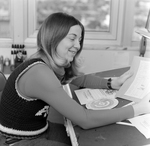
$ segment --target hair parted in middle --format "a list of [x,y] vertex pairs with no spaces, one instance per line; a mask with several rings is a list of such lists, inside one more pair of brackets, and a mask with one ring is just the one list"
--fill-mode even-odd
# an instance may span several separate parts
[[48,59],[51,67],[58,75],[60,72],[60,67],[66,66],[67,61],[65,60],[63,60],[58,57],[56,49],[61,40],[65,38],[69,31],[71,27],[75,25],[79,25],[80,26],[82,31],[81,34],[80,48],[73,60],[65,69],[65,80],[68,80],[73,77],[77,75],[79,75],[78,69],[79,65],[77,59],[82,50],[83,47],[84,35],[85,32],[84,27],[79,20],[78,20],[74,17],[68,14],[60,12],[56,12],[58,13],[54,13],[48,16],[42,24],[39,30],[37,37],[37,46],[40,53],[44,53]]

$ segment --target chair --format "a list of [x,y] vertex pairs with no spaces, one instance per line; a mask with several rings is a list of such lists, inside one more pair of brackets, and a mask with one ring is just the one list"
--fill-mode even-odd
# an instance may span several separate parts
[[3,72],[0,72],[0,101],[1,99],[1,95],[4,88],[7,80]]

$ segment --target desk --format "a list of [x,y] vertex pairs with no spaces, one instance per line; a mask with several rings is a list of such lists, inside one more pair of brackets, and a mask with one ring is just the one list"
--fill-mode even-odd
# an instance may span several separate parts
[[[128,126],[116,124],[110,124],[112,125],[102,126],[104,127],[95,128],[88,130],[84,130],[77,126],[74,126],[74,129],[80,146],[147,146],[149,145],[150,146],[150,139],[146,139],[135,127]],[[125,72],[130,68],[128,67],[124,68],[118,69],[113,70],[96,73],[94,75],[102,77],[115,77],[119,76]],[[64,120],[62,115],[60,114],[52,108],[51,108],[50,112],[49,117],[48,117],[51,122],[62,123],[63,125]],[[76,86],[72,85],[70,85],[70,86],[74,100],[75,100],[78,102],[79,102],[74,92],[75,89],[79,89]],[[129,102],[129,101],[121,99],[119,99],[119,103],[118,107]]]
[[[74,129],[80,146],[148,146],[148,145],[150,146],[150,139],[146,139],[135,127],[131,126],[122,125],[116,124],[110,124],[112,125],[102,126],[104,127],[95,128],[88,130],[84,130],[81,128],[77,126],[74,126]],[[97,73],[94,74],[101,77],[116,77],[121,75],[129,69],[129,67],[125,67],[127,68],[117,69],[103,72]],[[79,102],[74,92],[73,91],[78,88],[70,84],[70,86],[73,97],[77,102]],[[119,107],[129,102],[129,101],[123,99],[119,99],[118,97],[119,103],[120,104],[116,107]]]
[[[94,128],[89,130],[85,130],[83,129],[78,126],[74,126],[74,130],[79,144],[79,146],[150,146],[150,139],[146,139],[135,127],[123,125],[115,124],[110,124],[112,125],[102,126],[104,127]],[[127,68],[124,68],[112,70],[102,72],[94,73],[94,75],[102,77],[117,77],[121,75],[129,69],[129,67],[125,67]],[[51,109],[50,112],[49,120],[53,122],[61,123],[63,124],[63,116],[53,109]],[[70,84],[70,86],[72,93],[73,99],[79,102],[74,92],[74,90],[78,89],[79,88],[75,86]],[[119,99],[118,97],[119,103],[120,104],[116,107],[119,107],[127,103],[129,103],[129,101],[123,99]]]

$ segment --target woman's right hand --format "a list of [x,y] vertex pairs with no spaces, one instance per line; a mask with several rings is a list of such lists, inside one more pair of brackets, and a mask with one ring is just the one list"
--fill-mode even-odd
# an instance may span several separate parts
[[132,105],[134,110],[134,116],[138,116],[138,115],[150,113],[150,93],[148,93],[140,102]]

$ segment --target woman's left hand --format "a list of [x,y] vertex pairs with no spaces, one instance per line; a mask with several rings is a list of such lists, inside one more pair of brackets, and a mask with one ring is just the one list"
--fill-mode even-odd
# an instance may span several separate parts
[[119,89],[125,81],[133,75],[133,72],[132,72],[129,70],[123,74],[119,77],[113,80],[112,79],[111,86],[114,90],[115,89]]

